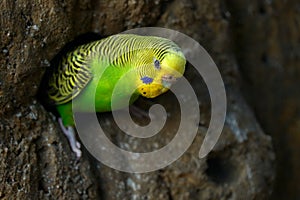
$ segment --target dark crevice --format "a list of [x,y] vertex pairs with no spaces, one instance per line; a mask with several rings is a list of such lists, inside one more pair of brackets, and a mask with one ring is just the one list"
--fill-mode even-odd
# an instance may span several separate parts
[[236,181],[236,173],[238,172],[238,168],[230,158],[230,157],[223,153],[213,152],[208,155],[207,162],[207,166],[206,173],[209,179],[210,180],[215,183],[219,185],[226,184]]

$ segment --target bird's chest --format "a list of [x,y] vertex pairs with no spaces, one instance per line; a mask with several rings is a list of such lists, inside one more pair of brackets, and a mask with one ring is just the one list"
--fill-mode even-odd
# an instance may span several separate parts
[[137,92],[136,79],[134,74],[127,71],[106,70],[100,77],[98,76],[93,77],[93,78],[82,93],[74,100],[73,104],[74,108],[78,111],[87,112],[104,112],[119,109],[127,106],[133,103],[139,96]]

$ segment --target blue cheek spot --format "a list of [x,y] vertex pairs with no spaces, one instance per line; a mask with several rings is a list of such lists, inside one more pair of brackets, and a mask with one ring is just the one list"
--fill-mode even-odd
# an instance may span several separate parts
[[141,78],[142,82],[146,84],[149,84],[153,82],[153,78],[147,77],[149,76],[145,76]]

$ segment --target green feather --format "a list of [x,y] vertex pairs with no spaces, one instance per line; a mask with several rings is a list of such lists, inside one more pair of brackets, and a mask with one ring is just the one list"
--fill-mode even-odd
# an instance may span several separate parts
[[[168,67],[177,70],[182,76],[185,66],[185,59],[179,47],[171,41],[163,38],[147,36],[141,36],[126,34],[119,34],[97,41],[80,46],[75,50],[66,54],[61,60],[57,68],[48,81],[48,97],[56,106],[65,126],[74,126],[72,107],[75,111],[90,112],[96,110],[98,112],[111,111],[111,98],[113,90],[116,84],[124,74],[131,73],[122,84],[122,92],[116,94],[117,104],[117,108],[121,108],[129,104],[123,100],[128,99],[128,95],[132,96],[130,103],[134,102],[138,97],[141,94],[147,97],[154,97],[166,91],[162,84],[162,75],[171,73],[174,77],[178,77],[166,68]],[[149,80],[153,80],[153,83],[142,83],[142,77],[149,77]],[[154,60],[159,60],[162,67],[159,70],[154,64]],[[95,109],[90,106],[93,98],[95,102]],[[140,87],[140,90],[136,90],[132,95],[132,87],[136,88]],[[146,91],[152,94],[142,93],[141,90]],[[102,75],[99,81],[100,74]]]

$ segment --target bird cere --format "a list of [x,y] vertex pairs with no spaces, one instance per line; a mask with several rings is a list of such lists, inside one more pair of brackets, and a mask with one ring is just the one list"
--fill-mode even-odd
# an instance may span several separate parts
[[[79,46],[74,50],[67,53],[61,58],[57,66],[53,66],[53,71],[47,79],[44,92],[47,103],[55,107],[60,117],[59,120],[62,130],[69,140],[72,149],[78,158],[81,156],[80,143],[76,141],[74,126],[73,110],[81,112],[102,112],[111,111],[112,96],[115,85],[122,80],[122,92],[115,95],[118,100],[117,108],[122,108],[128,106],[128,102],[125,101],[130,94],[131,98],[129,104],[131,104],[141,95],[147,98],[154,98],[167,91],[176,80],[182,76],[185,70],[186,61],[181,49],[172,41],[164,38],[152,36],[142,36],[130,34],[116,34],[103,39]],[[90,108],[89,103],[93,98],[95,103],[95,108]],[[126,80],[120,78],[127,73]],[[132,94],[131,87],[137,88]],[[94,90],[96,93],[92,94]]]

